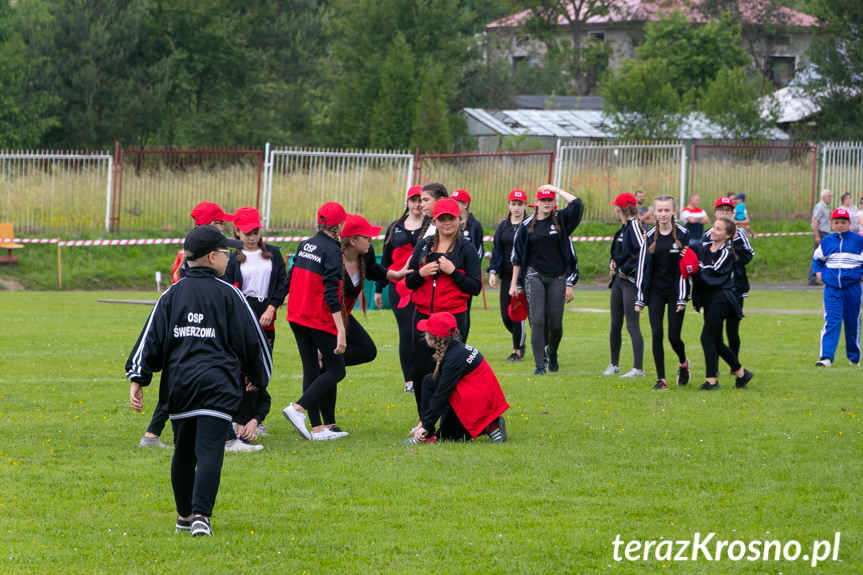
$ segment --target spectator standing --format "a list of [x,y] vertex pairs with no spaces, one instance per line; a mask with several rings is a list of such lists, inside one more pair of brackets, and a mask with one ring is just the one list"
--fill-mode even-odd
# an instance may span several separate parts
[[819,358],[815,365],[821,367],[830,367],[833,361],[843,322],[845,327],[846,356],[852,365],[859,366],[861,351],[860,334],[861,278],[863,274],[863,236],[850,233],[850,215],[846,209],[838,208],[831,214],[831,224],[833,232],[822,239],[813,256],[813,269],[816,275],[824,284],[824,314],[825,322],[821,334]]
[[748,235],[752,235],[750,224],[750,217],[745,203],[746,199],[746,193],[739,193],[732,198],[734,206],[734,214],[733,218],[738,230],[743,229]]
[[853,199],[851,194],[847,192],[841,194],[840,199],[840,206],[848,211],[850,219],[850,231],[853,233],[860,233],[861,229],[858,219],[858,208],[853,205]]
[[858,233],[863,234],[863,197],[861,197],[858,208],[856,217],[858,229]]
[[689,236],[690,247],[691,246],[700,244],[700,240],[704,233],[704,228],[705,224],[710,224],[710,219],[705,210],[700,207],[700,200],[699,196],[694,194],[690,196],[688,205],[681,210],[681,221],[686,228]]
[[[813,235],[813,259],[815,251],[820,244],[822,238],[825,237],[831,233],[831,219],[830,204],[832,201],[832,191],[828,189],[824,189],[821,194],[821,200],[815,206],[812,214],[811,227]],[[813,266],[810,267],[808,285],[820,285]]]

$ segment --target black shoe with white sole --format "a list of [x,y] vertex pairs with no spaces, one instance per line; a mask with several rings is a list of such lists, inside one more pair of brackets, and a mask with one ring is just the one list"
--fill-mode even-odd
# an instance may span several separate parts
[[190,517],[190,519],[185,519],[178,517],[176,521],[175,528],[175,533],[187,533],[191,531],[191,525],[192,521]]
[[192,536],[212,536],[212,530],[208,518],[201,516],[194,516],[191,522],[191,532]]

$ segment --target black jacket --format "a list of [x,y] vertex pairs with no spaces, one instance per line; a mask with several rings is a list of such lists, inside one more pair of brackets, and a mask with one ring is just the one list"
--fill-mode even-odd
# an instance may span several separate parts
[[478,256],[481,261],[484,255],[483,238],[483,228],[480,222],[475,218],[473,214],[469,214],[469,217],[462,232],[463,237],[471,243],[476,248]]
[[730,304],[734,314],[738,317],[743,317],[734,287],[735,263],[733,254],[728,243],[715,252],[710,251],[712,242],[708,243],[696,244],[691,247],[696,251],[699,261],[699,271],[694,275],[693,290],[693,307],[698,311],[702,307],[707,307],[723,298]]
[[[649,250],[650,246],[657,240],[658,227],[654,225],[646,234],[639,255],[636,279],[637,292],[635,306],[644,307],[651,289],[653,274],[652,255]],[[690,297],[689,288],[689,282],[680,274],[679,266],[674,269],[675,279],[676,305],[685,306]],[[687,228],[676,222],[677,238],[684,248],[689,247],[689,240]],[[683,251],[678,251],[675,245],[670,252],[678,257],[673,260],[679,264],[679,255]]]
[[[741,298],[747,297],[750,287],[745,266],[752,260],[754,253],[746,233],[742,229],[738,228],[732,243],[737,259],[734,264],[734,289],[737,296]],[[702,243],[711,244],[709,230],[702,236]]]
[[126,363],[127,378],[146,387],[151,381],[153,373],[161,371],[159,400],[167,406],[171,419],[205,416],[217,417],[230,421],[239,408],[244,389],[241,372],[259,389],[267,388],[271,375],[272,362],[266,341],[255,316],[242,294],[232,285],[216,277],[216,271],[207,267],[191,267],[184,278],[169,287],[160,297],[152,311]]
[[[496,274],[503,276],[511,277],[512,271],[512,264],[511,260],[515,233],[519,225],[512,225],[507,218],[503,218],[497,227],[493,237],[493,245],[491,258],[488,270],[489,274]],[[509,286],[504,286],[503,289],[509,289]]]
[[636,283],[639,254],[644,241],[643,231],[637,217],[632,217],[618,229],[613,238],[610,253],[610,261],[615,262],[616,279],[622,279],[616,274],[623,274],[629,282]]
[[[560,243],[561,257],[565,264],[567,285],[574,285],[578,279],[578,260],[570,236],[580,223],[584,210],[583,203],[580,198],[576,198],[562,210],[556,210],[555,214],[563,232],[557,235]],[[515,234],[511,262],[513,266],[520,266],[520,273],[516,283],[519,288],[523,288],[526,270],[530,263],[530,257],[529,242],[527,237],[530,224],[534,216],[530,216],[524,219]]]

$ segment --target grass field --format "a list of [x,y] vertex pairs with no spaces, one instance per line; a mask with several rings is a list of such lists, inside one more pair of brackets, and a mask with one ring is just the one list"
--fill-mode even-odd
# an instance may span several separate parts
[[[155,388],[145,389],[145,414],[130,411],[123,365],[150,307],[96,303],[100,298],[153,299],[152,292],[3,293],[0,298],[0,516],[1,573],[154,573],[183,571],[209,573],[858,573],[863,557],[861,489],[861,369],[847,366],[841,344],[834,369],[817,369],[820,291],[756,291],[747,302],[748,316],[742,323],[743,363],[757,374],[748,389],[736,390],[728,374],[717,393],[696,392],[704,366],[698,339],[702,318],[689,310],[684,329],[695,385],[652,393],[653,379],[624,380],[599,376],[608,362],[607,319],[607,310],[607,292],[578,290],[566,314],[560,373],[535,379],[529,363],[506,363],[510,344],[501,327],[493,295],[486,311],[475,301],[470,339],[492,363],[512,408],[506,413],[510,442],[413,446],[399,444],[417,420],[412,396],[403,394],[391,312],[370,312],[363,322],[378,344],[380,354],[374,363],[350,369],[339,389],[339,424],[352,434],[343,440],[319,444],[302,441],[277,411],[300,395],[300,368],[293,339],[282,317],[278,323],[269,436],[261,453],[227,456],[213,522],[215,537],[202,540],[173,534],[174,509],[169,480],[170,451],[137,449],[156,399]],[[799,560],[715,561],[615,561],[613,540],[688,540],[713,532],[720,540],[801,542]],[[802,559],[816,540],[832,540],[841,531],[838,562],[827,560],[814,567]],[[631,361],[625,340],[622,367]],[[645,365],[652,366],[647,335]]]

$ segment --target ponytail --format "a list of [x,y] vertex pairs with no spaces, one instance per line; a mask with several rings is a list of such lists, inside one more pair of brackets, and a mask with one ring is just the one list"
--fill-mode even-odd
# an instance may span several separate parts
[[455,334],[443,337],[432,336],[434,349],[433,358],[436,363],[435,369],[433,373],[433,377],[437,377],[439,373],[440,363],[444,356],[450,344],[454,341],[461,341],[460,333],[456,330]]

